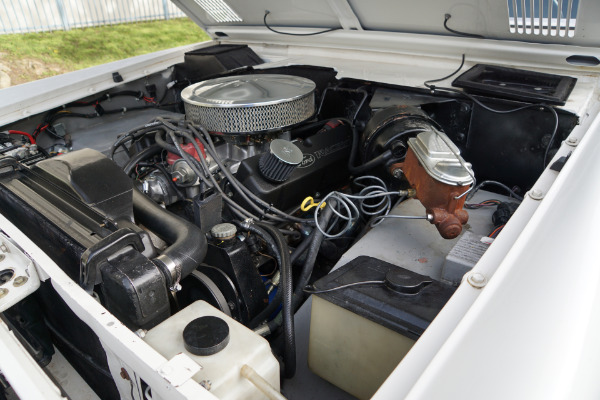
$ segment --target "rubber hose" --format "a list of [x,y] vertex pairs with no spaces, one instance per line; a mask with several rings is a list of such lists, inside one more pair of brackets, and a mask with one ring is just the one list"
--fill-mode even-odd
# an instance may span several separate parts
[[386,150],[385,152],[367,162],[363,164],[358,166],[354,166],[349,164],[348,168],[352,175],[358,175],[363,173],[373,168],[382,164],[392,158],[393,154],[391,150]]
[[272,300],[263,311],[262,311],[251,320],[248,325],[249,329],[254,329],[260,325],[264,321],[274,313],[281,304],[283,297],[283,291],[279,287]]
[[[304,296],[303,290],[308,283],[312,274],[318,253],[324,238],[323,233],[316,228],[311,235],[312,239],[309,246],[307,256],[299,277],[294,293],[293,300],[293,309],[296,310],[302,301]],[[320,226],[327,226],[333,214],[333,207],[335,207],[335,200],[330,199],[327,205],[319,217],[319,222]]]
[[139,162],[143,161],[152,156],[158,154],[163,150],[162,147],[156,144],[150,146],[139,152],[129,159],[129,160],[123,168],[123,171],[128,175],[133,171],[135,167]]
[[162,133],[164,132],[158,131],[155,135],[155,141],[159,146],[168,151],[175,154],[179,154],[179,152],[175,146],[168,143],[162,137]]
[[285,367],[284,376],[288,379],[292,378],[295,374],[296,368],[296,353],[295,342],[294,319],[292,304],[293,285],[292,280],[292,270],[290,260],[289,248],[283,236],[278,229],[268,224],[257,222],[256,224],[266,230],[276,241],[281,251],[282,265],[281,270],[282,282],[280,289],[283,293],[283,305],[282,309],[284,337],[284,363]]
[[[269,233],[259,226],[249,223],[241,223],[234,220],[234,224],[241,228],[249,231],[259,236],[266,242],[270,254],[275,258],[280,270],[282,269],[282,263],[281,252],[277,243]],[[278,308],[282,301],[282,291],[280,287],[271,302],[267,305],[268,306],[248,322],[248,326],[251,330],[255,328],[264,321]]]
[[[135,219],[171,245],[152,261],[163,269],[170,286],[192,273],[204,259],[207,251],[207,240],[198,227],[162,208],[134,187],[133,194],[133,206]],[[172,262],[179,275],[175,277],[175,282],[171,274],[170,263]]]
[[292,265],[297,261],[306,250],[309,246],[312,240],[313,236],[318,230],[319,229],[314,229],[309,236],[305,237],[299,245],[295,248],[290,257],[290,262],[291,260]]
[[377,166],[382,164],[386,161],[392,158],[393,154],[390,149],[388,150],[378,156],[367,162],[361,165],[357,166],[353,165],[358,154],[359,140],[359,135],[355,126],[351,126],[352,136],[352,142],[350,156],[348,160],[348,169],[352,175],[358,175],[363,173]]

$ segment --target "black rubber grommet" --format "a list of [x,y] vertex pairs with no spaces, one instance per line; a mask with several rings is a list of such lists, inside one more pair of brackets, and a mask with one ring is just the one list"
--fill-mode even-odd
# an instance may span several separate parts
[[183,332],[183,337],[185,349],[194,355],[203,356],[207,356],[215,354],[219,352],[225,348],[229,342],[229,326],[223,319],[213,316],[204,316],[191,321],[185,328]]

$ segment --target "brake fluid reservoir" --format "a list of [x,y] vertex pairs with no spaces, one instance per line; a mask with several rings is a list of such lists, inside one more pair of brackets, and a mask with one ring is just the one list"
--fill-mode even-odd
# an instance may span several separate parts
[[265,395],[241,375],[242,366],[248,365],[275,388],[279,391],[279,364],[273,355],[267,341],[244,326],[203,301],[197,301],[166,320],[149,331],[144,338],[146,342],[166,358],[170,359],[183,352],[203,368],[192,377],[220,399],[264,399]]

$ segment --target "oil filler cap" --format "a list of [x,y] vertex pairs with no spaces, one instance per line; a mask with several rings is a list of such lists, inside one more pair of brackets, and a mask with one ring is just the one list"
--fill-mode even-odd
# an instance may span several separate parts
[[204,316],[191,321],[185,328],[183,332],[183,337],[185,349],[194,355],[203,356],[209,356],[217,353],[224,349],[229,342],[229,326],[223,319],[213,316]]
[[281,183],[288,179],[293,170],[303,161],[303,153],[296,145],[289,141],[281,139],[275,139],[270,143],[269,152],[265,152],[261,157],[259,161],[259,169],[264,178],[275,183]]

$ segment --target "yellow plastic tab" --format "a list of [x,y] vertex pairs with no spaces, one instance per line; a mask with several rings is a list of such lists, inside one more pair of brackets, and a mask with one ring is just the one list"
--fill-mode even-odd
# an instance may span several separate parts
[[[300,207],[302,211],[308,211],[314,207],[318,206],[319,203],[316,203],[313,198],[314,197],[308,196],[310,197],[305,198]],[[320,207],[322,209],[326,206],[326,202],[323,202]]]

